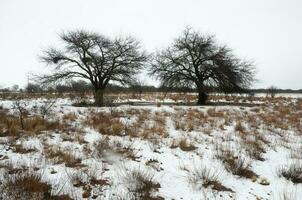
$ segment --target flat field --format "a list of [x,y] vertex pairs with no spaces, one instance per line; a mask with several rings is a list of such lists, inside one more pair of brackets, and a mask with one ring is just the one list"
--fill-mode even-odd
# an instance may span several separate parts
[[195,106],[196,94],[172,94],[151,93],[149,94],[123,94],[107,95],[110,103],[104,107],[90,106],[91,96],[63,95],[59,96],[47,95],[42,96],[26,95],[20,98],[2,95],[0,106],[0,199],[60,199],[146,199],[150,200],[173,199],[251,199],[255,200],[266,199],[301,199],[302,193],[302,102],[301,95],[278,95],[274,98],[263,95],[248,96],[232,95],[211,95],[207,106]]

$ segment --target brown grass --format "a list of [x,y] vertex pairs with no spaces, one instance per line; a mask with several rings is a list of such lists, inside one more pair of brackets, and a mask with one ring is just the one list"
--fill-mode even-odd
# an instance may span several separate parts
[[119,115],[117,114],[112,115],[109,113],[100,112],[98,113],[91,112],[85,123],[91,126],[101,133],[101,134],[106,135],[123,136],[124,134],[125,126],[119,119]]
[[231,172],[234,175],[238,175],[238,176],[247,178],[251,179],[255,177],[258,177],[258,175],[253,172],[250,168],[250,163],[241,155],[235,155],[235,153],[231,150],[226,148],[224,149],[218,149],[216,156],[219,160],[221,160],[225,167],[227,171]]
[[123,172],[125,173],[120,175],[123,177],[121,177],[124,182],[128,187],[127,187],[130,194],[132,195],[133,199],[142,200],[162,200],[163,198],[158,196],[154,196],[154,192],[159,191],[157,190],[161,187],[159,183],[155,181],[154,176],[154,175],[149,172],[145,171],[141,169],[128,169]]
[[232,189],[225,187],[219,180],[220,173],[207,167],[201,166],[202,167],[194,168],[192,171],[188,170],[187,177],[188,182],[194,187],[192,188],[201,189],[201,186],[205,188],[207,188],[209,187],[214,190],[218,191],[222,191],[233,192]]
[[245,132],[245,127],[243,126],[241,121],[237,121],[235,127],[235,131],[237,131],[241,134],[244,134]]
[[62,118],[64,121],[68,121],[73,122],[77,120],[78,118],[78,116],[73,112],[69,112],[71,113],[64,114]]
[[65,195],[57,196],[52,196],[51,194],[52,186],[42,181],[41,174],[33,172],[34,171],[27,171],[22,173],[14,175],[9,176],[1,186],[1,191],[0,195],[1,199],[20,200],[26,200],[30,199],[39,200],[71,200],[70,196]]
[[106,159],[106,152],[114,152],[120,154],[124,157],[131,160],[135,161],[139,158],[132,147],[132,145],[126,146],[122,143],[118,141],[114,141],[110,142],[110,139],[107,137],[103,137],[103,138],[99,140],[95,143],[94,156],[99,159]]
[[255,159],[260,161],[264,161],[263,154],[266,153],[266,150],[265,150],[263,141],[257,138],[259,137],[255,136],[254,138],[250,138],[250,139],[243,140],[243,144],[242,146],[246,151],[250,158]]
[[66,126],[58,121],[50,121],[42,118],[38,116],[36,116],[24,118],[23,127],[24,125],[23,129],[22,129],[19,118],[13,115],[11,115],[6,112],[0,112],[0,132],[2,132],[2,136],[20,136],[23,134],[39,134],[43,132],[44,131],[48,131],[63,130],[67,128]]
[[53,160],[55,164],[59,164],[64,163],[66,167],[72,167],[70,168],[78,167],[82,167],[85,165],[81,164],[81,159],[77,158],[72,154],[68,152],[60,150],[59,148],[51,147],[47,147],[44,149],[44,153],[47,158]]
[[222,111],[216,111],[216,109],[214,108],[209,108],[207,111],[208,116],[213,117],[222,118],[224,116],[224,112]]
[[282,177],[286,178],[286,179],[291,181],[295,184],[302,183],[302,163],[300,162],[296,162],[291,164],[290,165],[281,167],[277,172],[280,177]]
[[205,115],[205,113],[197,109],[188,109],[190,110],[176,109],[175,107],[176,112],[172,115],[172,119],[176,130],[188,131],[189,132],[194,131],[198,131],[202,130],[202,126],[207,123],[209,122],[208,116]]
[[178,147],[183,151],[192,151],[198,148],[196,147],[191,143],[189,142],[188,141],[186,138],[182,138],[180,141],[174,140],[173,139],[171,146],[170,144],[170,148],[178,148]]
[[24,148],[22,144],[15,144],[13,147],[14,152],[16,153],[25,154],[33,152],[37,151],[35,150],[37,149],[32,149],[28,148],[30,149]]

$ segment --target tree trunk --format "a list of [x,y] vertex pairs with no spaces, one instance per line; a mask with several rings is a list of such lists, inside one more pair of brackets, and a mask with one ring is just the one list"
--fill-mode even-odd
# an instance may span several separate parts
[[200,105],[205,105],[206,103],[207,98],[208,96],[202,89],[198,89],[198,100],[197,104]]
[[94,97],[95,101],[95,104],[98,106],[103,106],[104,104],[104,89],[98,89],[96,90],[95,91]]

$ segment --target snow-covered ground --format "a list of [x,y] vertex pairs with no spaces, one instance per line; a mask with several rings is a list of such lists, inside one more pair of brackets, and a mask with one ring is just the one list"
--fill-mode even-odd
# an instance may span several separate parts
[[[213,105],[207,106],[162,104],[146,105],[136,105],[122,104],[116,107],[72,107],[72,100],[66,98],[56,99],[45,119],[49,121],[56,121],[63,125],[33,133],[26,131],[16,136],[9,136],[4,121],[0,128],[0,179],[3,189],[10,176],[31,171],[41,174],[42,181],[51,185],[53,195],[67,194],[71,199],[135,199],[135,195],[141,195],[141,199],[180,199],[285,199],[284,196],[300,200],[302,193],[302,184],[282,176],[282,170],[286,171],[292,163],[302,167],[302,100],[293,96],[286,98],[267,98],[257,97],[238,100],[239,105]],[[42,115],[39,110],[45,103],[46,99],[23,99],[24,106],[30,115],[25,118]],[[0,100],[0,107],[5,116],[13,115],[18,116],[18,112],[14,108],[14,100]],[[141,187],[147,181],[152,182],[149,196],[144,192],[148,187]],[[228,102],[229,98],[213,99],[213,102]],[[160,102],[179,102],[169,98]],[[131,102],[142,102],[147,101],[138,99]],[[240,104],[242,101],[251,105]]]

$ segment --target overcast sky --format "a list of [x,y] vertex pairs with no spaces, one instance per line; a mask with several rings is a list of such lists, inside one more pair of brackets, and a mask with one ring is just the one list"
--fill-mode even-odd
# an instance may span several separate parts
[[[219,42],[224,43],[233,48],[236,55],[255,62],[257,69],[257,77],[259,81],[254,87],[267,87],[272,85],[282,88],[290,88],[297,89],[302,88],[302,48],[302,0],[296,0],[106,0],[17,0],[0,0],[0,87],[7,87],[13,84],[25,85],[27,81],[27,74],[31,72],[38,73],[46,66],[38,61],[38,56],[44,48],[54,45],[60,46],[57,35],[64,30],[71,30],[81,28],[98,32],[107,35],[131,34],[141,40],[146,50],[151,52],[169,45],[175,37],[179,35],[186,25],[203,32],[215,34]],[[150,78],[146,77],[149,83],[153,83]]]

